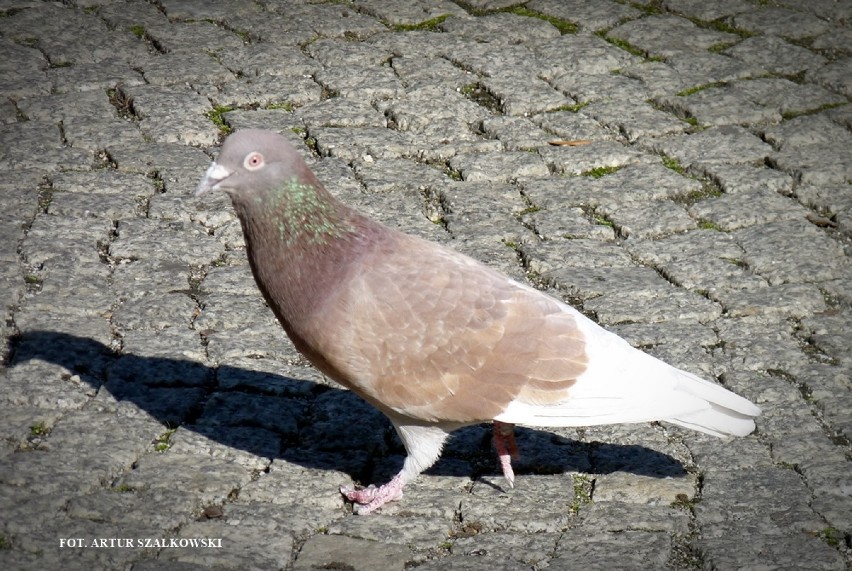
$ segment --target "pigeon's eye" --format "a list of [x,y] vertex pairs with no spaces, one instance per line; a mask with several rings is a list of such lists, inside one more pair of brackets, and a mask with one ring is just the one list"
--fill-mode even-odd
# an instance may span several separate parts
[[258,152],[253,152],[246,156],[244,162],[244,166],[249,170],[256,170],[260,168],[264,165],[264,159],[262,154]]

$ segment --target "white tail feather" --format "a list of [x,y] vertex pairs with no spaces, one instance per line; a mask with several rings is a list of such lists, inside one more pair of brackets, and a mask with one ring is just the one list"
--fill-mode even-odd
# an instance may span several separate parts
[[587,370],[579,376],[566,401],[547,405],[514,400],[495,421],[533,426],[589,426],[605,424],[663,421],[716,436],[744,436],[755,430],[754,418],[760,414],[760,409],[749,401],[720,386],[673,367],[637,349],[578,314],[578,322],[585,336],[588,361]]

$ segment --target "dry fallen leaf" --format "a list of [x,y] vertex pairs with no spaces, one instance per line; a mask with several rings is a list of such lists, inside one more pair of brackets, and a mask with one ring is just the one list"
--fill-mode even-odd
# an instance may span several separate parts
[[592,141],[588,140],[552,140],[547,143],[554,146],[579,146],[591,144]]
[[806,215],[806,219],[810,222],[820,227],[826,227],[837,228],[838,226],[837,222],[825,217],[810,213]]

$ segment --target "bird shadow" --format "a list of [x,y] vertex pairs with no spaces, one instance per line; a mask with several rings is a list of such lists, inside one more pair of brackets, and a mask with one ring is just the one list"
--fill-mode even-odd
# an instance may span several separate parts
[[[111,400],[129,402],[167,427],[192,430],[217,443],[261,457],[283,459],[310,468],[342,471],[357,481],[370,483],[398,470],[405,453],[389,422],[380,412],[349,391],[275,373],[232,366],[211,367],[188,359],[118,353],[97,340],[56,331],[36,330],[13,335],[8,341],[6,365],[10,371],[31,361],[41,361],[64,368],[68,378],[79,377],[80,384],[68,383],[67,391],[104,392]],[[551,431],[517,427],[516,435],[522,456],[513,463],[517,475],[574,472],[601,474],[623,472],[658,478],[679,477],[687,474],[682,464],[668,454],[640,445],[580,442]],[[479,476],[498,473],[490,443],[490,425],[474,425],[457,430],[446,446],[442,459],[426,474]]]

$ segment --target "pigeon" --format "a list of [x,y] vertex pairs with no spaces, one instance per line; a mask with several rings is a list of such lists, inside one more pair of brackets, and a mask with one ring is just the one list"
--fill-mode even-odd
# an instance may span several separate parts
[[196,189],[196,196],[217,189],[229,195],[244,232],[248,261],[260,291],[296,348],[321,372],[383,412],[395,428],[407,452],[401,471],[385,484],[363,488],[341,486],[340,490],[359,514],[370,513],[403,496],[403,488],[437,461],[448,434],[462,426],[491,422],[499,465],[510,487],[515,482],[511,461],[518,453],[513,426],[570,427],[663,421],[719,437],[747,435],[753,431],[760,408],[721,386],[671,366],[635,348],[567,304],[448,247],[392,229],[369,218],[330,194],[291,144],[278,133],[247,128],[229,135]]

